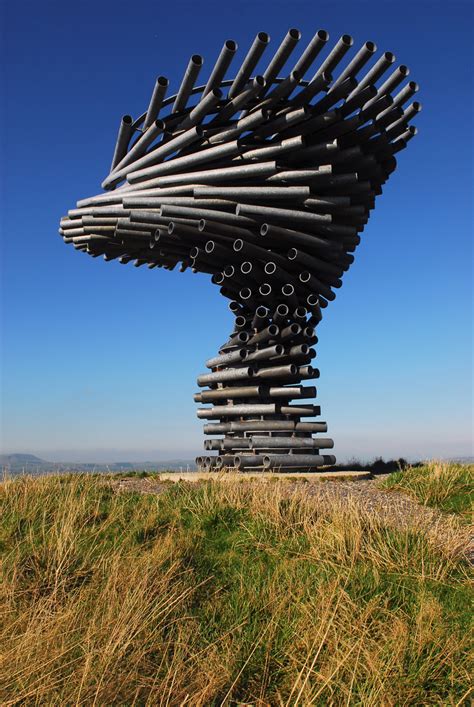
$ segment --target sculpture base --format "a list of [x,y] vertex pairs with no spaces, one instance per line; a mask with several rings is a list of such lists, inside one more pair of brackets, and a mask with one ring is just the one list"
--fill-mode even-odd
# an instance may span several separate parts
[[199,472],[226,470],[251,471],[311,472],[335,463],[335,457],[321,452],[333,447],[333,440],[312,435],[328,431],[326,423],[307,419],[320,416],[320,407],[306,401],[316,398],[317,392],[315,386],[301,386],[302,381],[319,378],[319,371],[310,364],[316,353],[312,347],[317,341],[313,325],[321,318],[312,313],[309,318],[306,308],[298,306],[290,317],[288,306],[279,304],[271,321],[266,308],[258,306],[257,311],[236,315],[235,329],[228,341],[220,348],[219,355],[205,362],[211,373],[200,375],[197,385],[208,388],[194,395],[195,402],[212,403],[211,407],[198,409],[198,417],[210,420],[204,427],[205,435],[224,435],[207,439],[204,444],[206,451],[216,451],[215,455],[197,457],[196,462]]

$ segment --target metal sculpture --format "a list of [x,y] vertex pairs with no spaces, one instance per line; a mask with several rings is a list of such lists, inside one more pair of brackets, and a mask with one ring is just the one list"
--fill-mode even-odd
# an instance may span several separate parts
[[259,32],[233,80],[225,79],[238,45],[227,39],[205,85],[195,87],[204,59],[192,55],[177,94],[166,98],[168,79],[158,76],[147,111],[134,121],[129,115],[122,117],[110,172],[102,184],[105,193],[82,200],[61,220],[60,233],[65,242],[94,257],[173,270],[177,265],[210,275],[235,315],[235,328],[216,356],[205,363],[211,372],[198,377],[198,386],[207,389],[194,395],[195,401],[212,405],[198,409],[198,417],[210,420],[203,432],[214,437],[205,441],[205,448],[219,454],[197,458],[199,468],[310,470],[335,462],[335,457],[319,453],[333,446],[332,439],[312,435],[327,432],[326,422],[304,421],[320,414],[319,406],[300,402],[317,397],[315,386],[303,387],[300,381],[319,378],[319,370],[313,368],[315,329],[350,265],[377,195],[396,166],[395,156],[417,132],[408,122],[422,109],[418,101],[403,107],[419,89],[413,80],[393,95],[410,71],[402,64],[379,82],[396,60],[391,51],[382,54],[365,74],[362,68],[375,57],[376,44],[367,41],[340,73],[335,71],[353,44],[353,38],[343,34],[309,80],[303,79],[328,41],[327,31],[318,31],[285,79],[278,75],[301,39],[299,30],[290,29],[261,75],[254,71],[269,43],[269,35]]

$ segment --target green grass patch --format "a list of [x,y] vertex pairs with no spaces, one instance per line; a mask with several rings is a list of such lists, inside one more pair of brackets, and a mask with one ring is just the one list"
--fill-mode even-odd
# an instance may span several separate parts
[[421,503],[428,506],[438,508],[443,511],[457,515],[467,522],[471,520],[474,500],[474,465],[450,464],[439,462],[433,462],[420,467],[407,469],[394,473],[383,482],[382,486],[388,489],[398,489],[409,493]]

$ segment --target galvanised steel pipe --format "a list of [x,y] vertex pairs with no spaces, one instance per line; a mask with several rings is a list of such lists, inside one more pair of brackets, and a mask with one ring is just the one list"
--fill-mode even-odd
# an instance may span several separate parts
[[250,87],[237,95],[229,101],[226,105],[209,124],[211,130],[214,126],[224,124],[232,118],[237,112],[241,111],[262,91],[265,86],[265,81],[263,77],[258,74],[252,81]]
[[349,77],[355,77],[360,70],[373,56],[377,49],[375,42],[367,41],[362,46],[347,66],[335,80],[330,90],[333,90],[346,79]]
[[200,408],[197,413],[199,418],[210,418],[230,416],[253,415],[258,415],[273,414],[277,413],[277,406],[274,402],[267,404],[247,404],[223,405],[214,406],[213,408]]
[[131,162],[130,167],[126,167],[115,172],[103,182],[104,188],[114,183],[118,180],[125,178],[130,171],[134,173],[141,170],[147,166],[162,162],[164,158],[176,151],[197,141],[203,136],[203,127],[195,125],[185,132],[157,147],[143,156]]
[[275,344],[275,345],[263,348],[257,350],[252,353],[248,354],[246,360],[250,362],[265,360],[274,358],[274,357],[282,355],[284,352],[284,346],[281,344]]
[[264,32],[259,32],[255,38],[253,43],[240,68],[229,90],[228,95],[229,99],[231,99],[239,93],[245,85],[249,79],[253,70],[257,64],[270,40],[270,36]]
[[206,135],[206,140],[211,144],[218,144],[226,142],[238,137],[244,132],[260,126],[266,122],[271,113],[270,109],[261,108],[236,121],[232,126],[225,130],[216,129],[216,133],[210,136],[207,130]]
[[252,367],[245,366],[241,368],[230,368],[226,370],[217,371],[212,373],[203,374],[198,377],[197,382],[200,387],[210,384],[242,379],[251,378],[255,375],[255,369]]
[[169,82],[167,78],[163,76],[158,76],[155,85],[146,114],[143,125],[143,132],[147,131],[150,126],[155,122],[158,116],[166,94],[169,84]]
[[328,32],[323,29],[319,29],[316,33],[305,49],[302,55],[293,68],[294,71],[298,71],[303,76],[308,71],[320,52],[325,46],[329,38]]
[[245,456],[237,455],[234,458],[234,466],[239,470],[247,468],[262,467],[264,458],[262,455],[254,455],[250,454]]
[[[368,84],[375,84],[380,77],[388,70],[395,60],[395,55],[391,52],[384,52],[384,54],[379,58],[375,64],[363,78],[359,82],[358,86],[354,89],[354,93],[358,92],[365,88]],[[350,99],[353,96],[349,96]]]
[[[394,71],[378,89],[378,95],[381,96],[385,94],[388,94],[395,88],[408,76],[410,72],[407,66],[401,65]],[[375,102],[376,98],[372,98],[366,105],[366,107],[369,107]]]
[[248,359],[249,355],[246,349],[240,349],[237,351],[226,354],[221,355],[208,359],[205,364],[207,368],[213,368],[232,363],[240,363],[243,361]]
[[[320,414],[320,405],[300,403],[317,395],[315,386],[302,387],[302,381],[319,378],[319,371],[311,365],[318,339],[314,331],[349,266],[376,199],[396,165],[395,154],[404,149],[417,130],[408,123],[421,109],[419,102],[402,108],[419,87],[411,81],[392,98],[391,93],[409,72],[400,66],[377,89],[373,86],[395,60],[393,54],[385,53],[356,85],[356,77],[376,50],[373,42],[366,42],[333,80],[332,73],[353,42],[345,35],[317,68],[312,81],[301,80],[329,38],[324,30],[318,32],[289,73],[278,76],[300,36],[298,30],[290,30],[264,71],[264,76],[251,76],[269,38],[261,32],[233,80],[224,78],[237,47],[233,40],[227,40],[205,86],[195,85],[202,58],[193,56],[178,93],[165,98],[167,80],[159,78],[145,112],[134,121],[127,119],[122,126],[111,172],[102,183],[110,191],[81,200],[60,222],[60,237],[80,252],[142,267],[206,273],[229,300],[235,320],[232,334],[207,364],[211,372],[199,376],[195,401],[212,405],[199,411],[198,416],[218,420],[204,426],[206,449],[226,453],[196,459],[201,469],[315,470],[335,458],[317,452],[333,443],[316,435],[327,432],[327,423],[310,420]],[[269,447],[271,454],[254,454]]]
[[277,172],[276,161],[269,160],[264,162],[231,166],[202,170],[198,170],[188,173],[180,173],[176,175],[169,175],[157,178],[156,181],[160,187],[166,187],[178,184],[225,184],[227,181],[232,183],[236,181],[263,178],[273,175]]
[[149,167],[132,171],[127,174],[127,181],[131,184],[142,181],[148,178],[178,172],[182,169],[187,170],[188,168],[222,159],[230,156],[234,156],[240,153],[241,148],[236,140],[226,143],[205,149],[180,157]]
[[288,29],[288,31],[275,54],[269,63],[263,75],[267,86],[271,86],[274,81],[278,76],[280,71],[294,50],[301,38],[301,32],[295,28]]
[[[394,107],[401,106],[405,103],[418,92],[419,88],[418,84],[413,81],[409,81],[401,90],[400,92],[396,94],[393,98],[392,105]],[[380,113],[377,118],[383,117],[384,113]],[[388,112],[388,107],[387,109],[383,112]]]
[[261,397],[262,393],[262,386],[234,386],[236,387],[221,388],[214,390],[206,391],[195,394],[195,401],[198,402],[211,402],[215,400],[232,400],[240,398],[250,398]]
[[353,39],[350,35],[344,34],[339,40],[325,60],[320,66],[313,78],[313,80],[320,76],[323,72],[331,72],[339,63],[353,44]]
[[331,82],[332,76],[328,71],[324,71],[316,77],[301,91],[292,99],[293,106],[301,106],[307,104],[319,93],[326,90]]
[[225,41],[223,46],[206,85],[203,91],[201,100],[205,98],[212,90],[219,87],[224,77],[237,50],[238,46],[234,40],[229,39]]
[[269,454],[263,456],[263,464],[265,469],[272,468],[278,470],[279,466],[286,467],[297,467],[304,465],[312,467],[316,467],[335,464],[335,458],[333,455],[289,454],[281,454],[277,455],[273,454]]
[[222,98],[223,92],[218,88],[213,88],[188,114],[179,125],[179,129],[187,129],[194,125],[196,125],[202,121],[216,107]]
[[310,448],[333,448],[333,440],[325,438],[316,438],[318,439],[299,437],[273,437],[267,436],[265,437],[253,436],[251,441],[252,449],[261,449],[282,448],[287,449]]
[[133,118],[129,115],[124,115],[121,120],[118,133],[110,170],[112,171],[115,167],[124,157],[133,132]]
[[203,64],[203,60],[202,56],[195,54],[190,59],[187,67],[179,90],[172,108],[172,114],[181,111],[185,108]]
[[[165,124],[162,120],[156,119],[140,137],[113,170],[115,172],[120,172],[123,168],[132,163],[143,155],[147,149],[154,141],[160,135],[165,131]],[[102,188],[108,188],[111,174],[107,179],[102,182]]]
[[[235,457],[232,455],[220,455],[216,457],[216,467],[219,469],[231,467],[234,467],[235,463]],[[196,459],[196,463],[198,463],[197,461]]]
[[[224,423],[213,423],[205,424],[203,428],[204,434],[220,434],[230,432],[236,433],[240,432],[259,431],[271,432],[280,431],[286,431],[291,432],[296,429],[296,424],[292,419],[280,420],[270,419],[272,420],[257,420],[231,421]],[[312,423],[316,425],[326,424],[324,423]],[[323,430],[312,430],[315,431],[327,431],[327,429]],[[296,423],[298,424],[312,424],[310,423]]]

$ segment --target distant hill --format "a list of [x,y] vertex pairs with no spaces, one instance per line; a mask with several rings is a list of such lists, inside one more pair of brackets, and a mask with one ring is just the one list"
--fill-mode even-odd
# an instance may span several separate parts
[[0,466],[12,476],[23,474],[41,475],[51,473],[77,472],[82,473],[109,473],[127,471],[141,471],[186,470],[192,471],[196,470],[195,460],[178,459],[163,461],[132,462],[126,461],[106,463],[56,462],[47,461],[32,454],[18,454],[0,454]]
[[15,454],[0,454],[0,464],[6,465],[29,464],[45,464],[49,463],[38,457],[32,454],[26,454],[19,453]]

